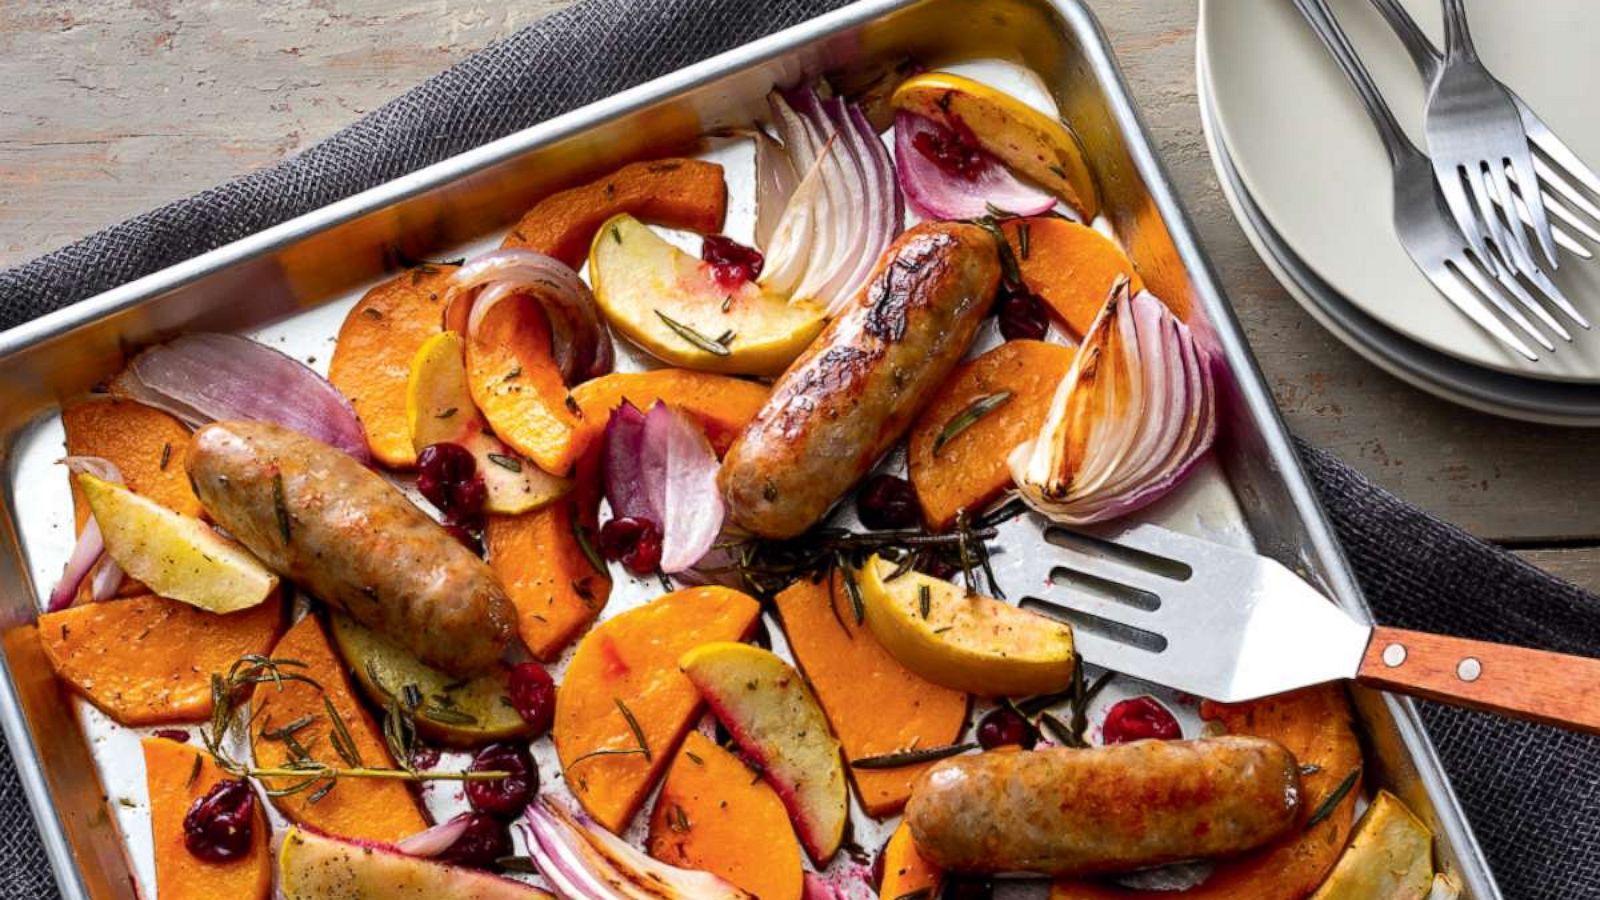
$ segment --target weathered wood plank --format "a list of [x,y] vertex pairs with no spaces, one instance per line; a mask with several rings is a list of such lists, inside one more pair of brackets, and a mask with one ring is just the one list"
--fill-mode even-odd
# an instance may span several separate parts
[[1600,547],[1522,550],[1517,551],[1517,555],[1534,565],[1583,589],[1600,595]]
[[[289,155],[493,39],[570,2],[565,0],[293,0],[272,4],[217,4],[204,0],[13,0],[0,6],[0,83],[24,88],[0,91],[0,264],[20,261],[92,230]],[[1109,32],[1170,171],[1201,233],[1291,427],[1311,441],[1329,448],[1403,496],[1485,537],[1523,542],[1600,536],[1600,468],[1590,464],[1595,435],[1503,421],[1436,401],[1369,366],[1314,323],[1276,284],[1244,239],[1216,185],[1199,122],[1194,79],[1195,0],[1089,0]]]

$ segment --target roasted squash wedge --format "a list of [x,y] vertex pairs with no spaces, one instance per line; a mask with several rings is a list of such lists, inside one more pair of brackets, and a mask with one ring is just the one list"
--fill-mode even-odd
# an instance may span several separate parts
[[255,812],[249,851],[242,857],[223,863],[208,862],[189,852],[185,844],[184,820],[194,802],[212,789],[218,782],[231,777],[214,764],[204,749],[164,738],[150,737],[141,740],[149,801],[157,893],[162,900],[213,900],[220,897],[247,900],[269,897],[272,885],[272,857],[269,847],[270,827],[259,806]]

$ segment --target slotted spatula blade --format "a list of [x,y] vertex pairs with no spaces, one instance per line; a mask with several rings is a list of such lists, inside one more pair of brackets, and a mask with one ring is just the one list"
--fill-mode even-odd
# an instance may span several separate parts
[[1088,662],[1211,699],[1234,702],[1355,676],[1372,633],[1284,566],[1252,552],[1241,551],[1150,525],[1069,531],[1030,511],[1001,524],[992,561],[998,580],[1023,607],[1072,623],[1077,651]]

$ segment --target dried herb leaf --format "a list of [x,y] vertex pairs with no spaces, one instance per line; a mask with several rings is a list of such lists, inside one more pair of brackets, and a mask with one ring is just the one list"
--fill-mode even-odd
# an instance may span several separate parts
[[493,453],[488,453],[488,459],[494,464],[514,473],[520,473],[522,470],[522,462],[514,457],[501,454]]
[[938,457],[947,443],[1008,401],[1012,396],[1012,392],[1008,390],[998,392],[978,398],[950,419],[936,437],[932,449],[932,455]]
[[900,768],[954,756],[976,748],[978,744],[967,742],[936,747],[907,750],[855,759],[850,762],[852,768],[871,770]]
[[614,703],[623,716],[630,730],[637,741],[640,749],[645,759],[650,762],[653,758],[644,734],[638,722],[632,713],[620,698],[614,698]]
[[1308,830],[1314,827],[1330,816],[1340,803],[1350,792],[1354,787],[1361,773],[1361,768],[1357,767],[1351,771],[1339,785],[1324,800],[1306,821],[1304,828]]
[[689,343],[699,349],[717,356],[729,356],[731,352],[726,345],[711,338],[692,327],[676,320],[660,310],[655,310],[656,314],[672,331]]

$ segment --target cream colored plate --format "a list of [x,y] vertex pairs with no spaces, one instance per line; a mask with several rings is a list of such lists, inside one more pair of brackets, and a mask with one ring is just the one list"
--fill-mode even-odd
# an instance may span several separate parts
[[[1363,312],[1415,342],[1463,361],[1514,374],[1564,381],[1600,383],[1600,331],[1574,329],[1574,341],[1530,363],[1508,351],[1454,310],[1413,265],[1392,232],[1390,169],[1378,138],[1351,88],[1289,0],[1202,0],[1198,53],[1210,76],[1210,103],[1218,130],[1245,186],[1271,226],[1310,269]],[[1576,152],[1600,167],[1600,118],[1592,115],[1594,93],[1600,86],[1600,56],[1592,51],[1600,29],[1600,4],[1590,0],[1540,0],[1536,3],[1467,0],[1478,48],[1490,70],[1513,87]],[[1413,140],[1423,146],[1421,120],[1426,91],[1400,44],[1368,0],[1331,0],[1331,6]],[[1590,319],[1600,322],[1600,263],[1565,255],[1555,280]],[[1401,0],[1428,33],[1440,41],[1438,0]]]

